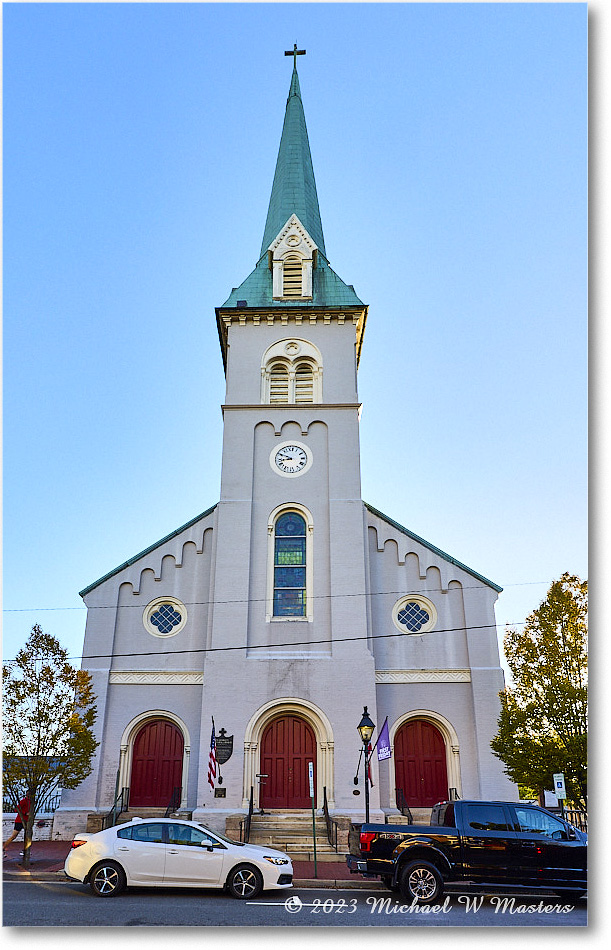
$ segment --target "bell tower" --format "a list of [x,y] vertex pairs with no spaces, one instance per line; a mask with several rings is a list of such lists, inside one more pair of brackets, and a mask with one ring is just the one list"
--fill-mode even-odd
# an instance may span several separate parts
[[[285,709],[294,729],[295,710],[303,702],[303,734],[316,734],[317,807],[321,806],[324,785],[329,802],[347,812],[354,810],[353,783],[356,728],[365,702],[375,707],[375,666],[368,638],[364,509],[361,501],[357,369],[368,308],[332,269],[327,257],[296,62],[295,48],[293,70],[263,240],[256,267],[216,311],[220,343],[226,375],[221,493],[216,512],[216,547],[211,599],[215,603],[208,626],[202,728],[211,708],[216,716],[246,729],[255,709],[276,708],[280,723]],[[244,776],[234,776],[241,792],[233,806],[243,806],[262,769],[259,749],[245,749]],[[273,801],[281,801],[280,779],[274,775]],[[338,759],[333,749],[352,750]],[[272,734],[284,734],[278,725]]]

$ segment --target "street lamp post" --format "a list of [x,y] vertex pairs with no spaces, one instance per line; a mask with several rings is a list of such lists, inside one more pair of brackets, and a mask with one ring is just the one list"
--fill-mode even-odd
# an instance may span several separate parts
[[375,726],[368,713],[367,706],[365,706],[362,718],[357,728],[363,743],[364,758],[365,798],[365,822],[369,824],[369,786],[368,763],[368,747],[375,728]]

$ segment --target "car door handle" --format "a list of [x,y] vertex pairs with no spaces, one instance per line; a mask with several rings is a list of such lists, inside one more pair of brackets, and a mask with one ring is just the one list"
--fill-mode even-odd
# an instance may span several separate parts
[[168,852],[166,853],[173,854],[179,854],[180,852],[176,850],[168,850]]
[[122,847],[118,847],[118,850],[121,851],[129,851],[130,849],[129,847],[123,846]]

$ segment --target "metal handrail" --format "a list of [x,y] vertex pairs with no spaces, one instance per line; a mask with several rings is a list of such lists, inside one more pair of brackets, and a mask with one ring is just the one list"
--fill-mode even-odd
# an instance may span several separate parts
[[170,817],[173,812],[179,807],[182,799],[182,787],[174,787],[170,801],[166,809],[164,816],[166,818]]
[[396,788],[396,806],[403,816],[407,817],[409,822],[413,824],[413,817],[407,802],[402,788]]
[[246,818],[241,821],[240,826],[240,842],[247,843],[249,842],[251,826],[251,821],[254,809],[254,789],[252,785],[250,789],[249,808]]
[[129,787],[123,787],[120,794],[116,797],[112,807],[108,814],[102,819],[102,830],[112,827],[116,824],[119,814],[127,809],[129,805]]
[[338,850],[338,823],[330,817],[328,807],[327,792],[326,787],[323,787],[323,814],[325,819],[327,838],[329,843],[337,853]]

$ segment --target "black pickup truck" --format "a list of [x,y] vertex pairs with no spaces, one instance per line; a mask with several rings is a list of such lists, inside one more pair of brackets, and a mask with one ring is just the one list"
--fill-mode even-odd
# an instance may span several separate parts
[[350,837],[350,853],[346,857],[349,869],[354,873],[380,877],[384,884],[410,902],[433,904],[440,900],[447,882],[484,886],[551,890],[572,900],[583,897],[586,887],[587,835],[548,811],[533,804],[460,800],[440,803],[433,809],[430,826],[366,824],[353,827]]

